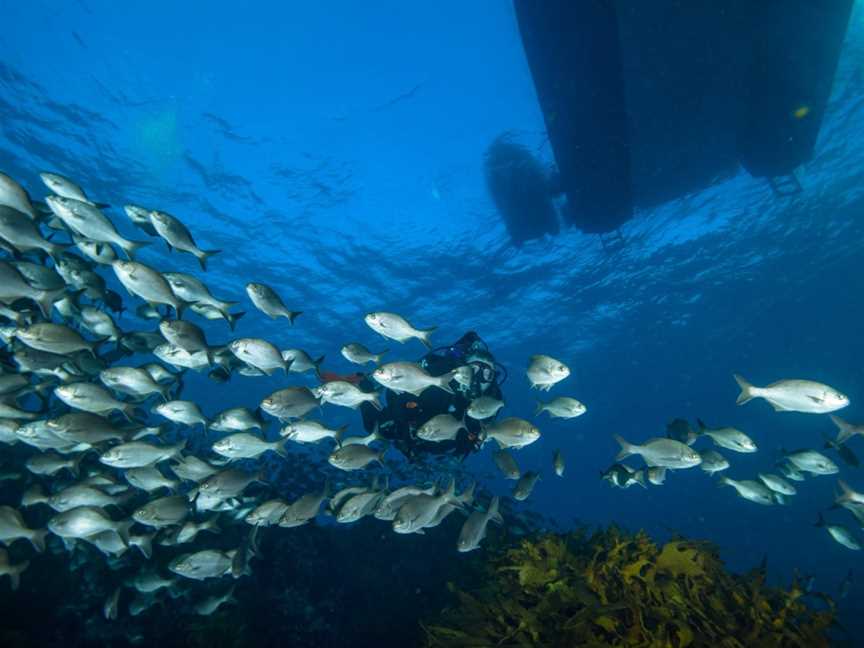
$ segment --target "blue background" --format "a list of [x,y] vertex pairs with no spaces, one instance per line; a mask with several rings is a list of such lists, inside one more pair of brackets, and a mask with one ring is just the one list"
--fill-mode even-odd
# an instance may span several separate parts
[[[542,421],[543,440],[517,454],[520,466],[544,472],[527,507],[569,522],[618,523],[663,537],[673,531],[716,542],[732,569],[747,569],[768,553],[771,579],[788,583],[794,568],[816,576],[816,588],[832,593],[859,557],[813,526],[818,512],[831,504],[835,477],[808,478],[788,507],[765,508],[742,500],[698,469],[670,474],[664,487],[617,491],[597,477],[617,453],[613,432],[635,442],[664,434],[666,422],[677,416],[741,428],[759,444],[758,454],[728,456],[733,478],[752,478],[778,460],[781,448],[822,447],[822,435],[836,432],[826,416],[774,412],[762,400],[736,408],[735,371],[759,385],[794,376],[823,381],[850,395],[852,405],[840,415],[864,423],[862,221],[863,8],[856,3],[815,158],[799,171],[805,192],[782,200],[745,172],[634,218],[621,229],[627,246],[607,254],[597,239],[574,230],[513,249],[485,190],[480,160],[492,138],[511,129],[546,162],[552,159],[509,2],[258,3],[254,11],[222,2],[2,2],[0,45],[0,169],[23,182],[37,198],[46,193],[35,173],[53,170],[78,180],[93,199],[119,206],[130,202],[168,211],[188,223],[202,248],[222,248],[204,278],[217,297],[245,301],[244,283],[261,281],[277,288],[290,308],[305,311],[294,327],[249,313],[237,333],[327,356],[325,369],[350,370],[337,351],[349,340],[391,350],[389,357],[417,358],[424,351],[416,341],[404,346],[377,338],[361,320],[368,310],[395,310],[420,327],[436,325],[435,343],[451,342],[469,328],[479,332],[512,375],[505,387],[508,415],[530,415],[535,405],[523,373],[530,354],[547,353],[565,360],[573,374],[551,394],[574,396],[588,405],[588,414],[568,422]],[[208,416],[229,405],[252,404],[286,379],[244,379],[219,387],[203,378],[190,379],[186,397],[199,400]],[[197,272],[195,259],[152,244],[139,258],[163,270]],[[553,449],[562,448],[568,467],[562,480],[550,471]],[[478,474],[492,473],[491,451],[468,460]],[[143,238],[116,209],[111,215],[126,236]],[[864,491],[864,474],[844,466],[841,476]],[[206,327],[211,341],[229,340],[224,322]],[[848,609],[864,595],[860,581],[840,609]],[[327,421],[351,420],[360,434],[358,419],[330,409]],[[829,518],[853,526],[852,515],[834,511]],[[123,317],[123,329],[153,326]],[[503,493],[511,484],[487,480],[490,489]]]

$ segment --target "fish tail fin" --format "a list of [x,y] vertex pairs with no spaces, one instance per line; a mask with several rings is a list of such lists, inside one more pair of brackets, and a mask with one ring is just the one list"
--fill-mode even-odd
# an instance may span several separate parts
[[815,527],[824,527],[825,525],[825,521],[821,513],[822,512],[818,513],[818,518],[817,520],[814,524]]
[[39,291],[36,298],[34,300],[45,318],[50,319],[54,302],[58,301],[65,293],[65,289],[58,289],[60,290],[48,291]]
[[12,590],[14,591],[18,589],[20,585],[20,578],[22,573],[29,567],[30,561],[25,560],[21,563],[14,565],[10,565],[9,568],[8,574],[10,578],[10,585]]
[[417,331],[419,332],[418,338],[428,349],[432,350],[431,335],[438,327],[431,327],[424,330]]
[[136,252],[141,248],[150,245],[151,241],[145,241],[129,240],[124,243],[120,245],[127,257],[131,260],[135,252]]
[[699,435],[704,434],[704,433],[707,428],[707,427],[703,421],[699,418],[696,419],[697,423],[697,430],[696,430]]
[[621,447],[620,451],[616,457],[616,461],[620,461],[637,453],[637,446],[631,444],[618,434],[614,434],[614,438]]
[[243,317],[246,313],[246,311],[242,311],[235,313],[231,313],[226,311],[222,313],[229,325],[229,329],[233,332],[235,329],[237,321]]
[[452,476],[448,482],[447,487],[443,493],[444,501],[449,503],[458,504],[460,503],[455,494],[456,486],[456,479]]
[[846,442],[850,438],[855,435],[852,427],[845,420],[838,416],[831,414],[830,418],[838,429],[838,433],[835,441],[838,445]]
[[449,384],[459,373],[458,369],[442,375],[439,380],[438,387],[448,393],[452,394],[454,393],[452,389]]
[[376,461],[382,466],[386,466],[384,459],[388,449],[388,445],[385,445],[376,456]]
[[274,443],[273,450],[283,458],[288,458],[288,451],[286,446],[290,440],[284,440],[278,441]]
[[36,530],[33,530],[29,539],[34,548],[37,552],[42,553],[45,551],[45,539],[49,532],[49,529],[40,529]]
[[128,421],[132,422],[136,413],[136,409],[135,404],[130,402],[131,403],[124,403],[120,410],[123,415]]
[[80,452],[77,456],[73,458],[69,470],[76,479],[80,476],[80,465],[87,452]]
[[384,349],[379,353],[371,356],[377,366],[381,364],[382,357],[389,352],[389,349]]
[[131,527],[135,522],[132,518],[127,520],[121,521],[116,523],[116,532],[123,542],[123,543],[127,548],[130,544],[130,540],[129,531]]
[[221,252],[222,250],[217,249],[213,250],[199,250],[195,255],[198,260],[202,270],[207,272],[207,259],[212,256]]
[[[336,431],[333,437],[337,444],[337,445],[341,447],[345,432],[349,429],[350,425],[346,424],[336,429]],[[377,435],[377,425],[374,433],[376,436],[376,438],[380,438]]]
[[383,407],[381,403],[379,397],[379,393],[375,392],[372,399],[370,401],[373,406],[379,411],[383,411]]
[[733,377],[741,390],[741,392],[736,400],[736,405],[742,405],[752,400],[755,396],[753,393],[754,386],[751,384],[739,374],[733,374]]
[[536,405],[534,415],[535,417],[541,414],[544,410],[546,404],[538,399],[536,402]]
[[293,325],[297,317],[299,317],[302,313],[303,315],[303,311],[290,311],[288,319],[289,319],[289,323]]
[[844,480],[838,479],[838,484],[841,490],[841,493],[835,497],[835,505],[840,504],[847,502],[852,501],[852,497],[854,492]]
[[636,482],[643,488],[647,488],[646,478],[644,470],[639,470],[634,473],[633,477]]
[[731,482],[729,478],[725,476],[721,476],[718,480],[718,486],[722,486],[731,485]]
[[500,525],[504,524],[503,518],[499,511],[499,504],[500,500],[499,496],[494,496],[491,501],[487,513],[491,521]]
[[152,555],[152,541],[156,534],[144,534],[134,538],[133,544],[138,547],[139,550],[146,559],[151,559]]

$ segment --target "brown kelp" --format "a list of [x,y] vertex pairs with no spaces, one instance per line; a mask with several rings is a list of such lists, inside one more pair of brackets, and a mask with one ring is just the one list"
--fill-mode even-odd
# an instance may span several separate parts
[[826,633],[834,618],[834,604],[826,598],[825,609],[816,610],[805,604],[803,591],[795,582],[788,590],[766,585],[764,568],[740,576],[726,571],[713,544],[677,538],[659,547],[643,532],[631,534],[613,527],[590,534],[583,530],[565,535],[552,534],[523,539],[518,546],[499,549],[487,562],[482,586],[468,592],[451,583],[457,602],[433,622],[424,625],[427,647],[531,646],[625,646],[658,648],[711,647],[733,648],[797,646],[811,648],[830,645]]

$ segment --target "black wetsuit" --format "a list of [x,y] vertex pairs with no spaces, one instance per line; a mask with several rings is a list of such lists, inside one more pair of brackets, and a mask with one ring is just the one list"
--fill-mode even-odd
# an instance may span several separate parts
[[[408,393],[397,394],[385,388],[386,399],[383,410],[379,411],[366,402],[361,405],[361,412],[365,429],[370,432],[378,425],[379,434],[392,442],[409,460],[421,455],[439,454],[452,454],[462,458],[479,449],[481,426],[480,422],[464,415],[471,399],[481,395],[477,393],[462,394],[454,380],[448,385],[454,390],[452,394],[436,387],[428,387],[418,397]],[[467,429],[461,429],[453,441],[429,442],[416,437],[417,430],[433,416],[448,413],[458,420],[464,420]],[[464,359],[431,354],[425,358],[425,369],[431,376],[439,376],[465,364]],[[500,400],[502,396],[499,386],[493,382],[483,394]],[[360,387],[369,391],[371,383],[368,379]]]

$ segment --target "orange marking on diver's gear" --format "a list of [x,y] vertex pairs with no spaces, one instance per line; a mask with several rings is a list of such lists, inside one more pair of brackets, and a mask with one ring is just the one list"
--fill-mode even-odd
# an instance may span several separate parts
[[415,401],[408,401],[405,405],[405,407],[409,409],[413,409],[418,407],[418,403]]

